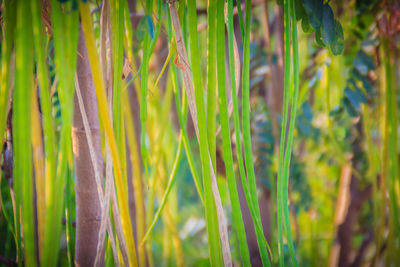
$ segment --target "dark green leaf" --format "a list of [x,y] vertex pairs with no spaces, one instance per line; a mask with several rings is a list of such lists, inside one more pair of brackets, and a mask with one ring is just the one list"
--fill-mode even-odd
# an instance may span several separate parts
[[341,114],[341,113],[343,110],[342,106],[338,105],[340,106],[337,106],[334,108],[329,112],[329,116],[334,117],[332,116],[336,116],[340,114]]
[[357,72],[358,72],[362,75],[366,75],[368,72],[368,68],[361,59],[357,57],[353,62],[355,68]]
[[323,6],[323,0],[303,0],[303,5],[306,12],[309,16],[309,21],[312,27],[316,30],[320,28],[322,24]]
[[357,111],[350,102],[348,98],[344,98],[343,100],[343,104],[346,110],[351,117],[357,117],[358,115]]
[[313,118],[313,113],[310,105],[308,101],[307,101],[303,103],[302,108],[303,114],[306,120],[307,120],[310,124]]
[[296,20],[298,21],[307,17],[307,14],[304,8],[303,4],[301,0],[295,0],[295,6]]
[[317,29],[319,30],[316,30],[315,35],[315,39],[316,43],[320,46],[325,46],[325,45],[321,37],[321,29]]
[[342,27],[339,21],[335,20],[334,34],[335,36],[334,41],[330,46],[331,51],[335,56],[340,54],[343,52],[344,46],[344,36]]
[[301,26],[302,25],[303,32],[307,33],[311,33],[313,30],[313,29],[310,24],[309,20],[307,16],[305,16],[302,20]]
[[360,104],[362,103],[366,103],[366,99],[363,93],[358,89],[353,90],[348,87],[347,87],[344,92],[347,98],[355,109],[357,110],[360,108]]
[[357,55],[358,59],[360,60],[366,65],[369,70],[373,70],[375,69],[375,65],[372,58],[364,52],[361,50],[360,50]]
[[363,88],[368,92],[370,92],[372,90],[372,86],[369,80],[364,76],[357,72],[357,70],[353,69],[352,73],[355,77],[356,78],[362,82],[363,84]]
[[335,38],[335,25],[334,16],[331,7],[327,4],[326,3],[323,7],[323,11],[322,30],[322,38],[324,42],[326,45],[330,45],[334,42]]
[[304,116],[300,116],[298,120],[296,122],[298,128],[301,132],[301,133],[305,135],[309,135],[311,131],[311,127],[309,123],[307,121]]

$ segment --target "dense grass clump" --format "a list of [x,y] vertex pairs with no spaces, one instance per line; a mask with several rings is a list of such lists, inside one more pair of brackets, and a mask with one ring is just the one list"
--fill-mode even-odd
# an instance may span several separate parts
[[395,266],[400,265],[400,196],[398,130],[399,46],[399,4],[395,1],[351,1],[340,3],[320,0],[246,1],[219,0],[199,1],[191,0],[15,1],[9,0],[0,2],[0,131],[2,148],[0,156],[0,265],[15,266],[336,266],[382,265]]

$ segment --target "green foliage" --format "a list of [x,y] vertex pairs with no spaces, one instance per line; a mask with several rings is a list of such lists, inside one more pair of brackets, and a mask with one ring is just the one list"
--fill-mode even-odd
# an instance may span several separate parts
[[296,0],[295,3],[297,20],[302,20],[302,28],[304,32],[309,33],[313,32],[312,27],[315,31],[315,37],[316,43],[320,46],[329,47],[331,51],[334,55],[339,55],[343,52],[344,46],[343,47],[344,39],[343,30],[340,22],[334,18],[334,14],[328,0],[328,4],[321,0]]
[[[84,33],[97,102],[100,125],[99,130],[101,151],[96,157],[103,158],[108,171],[100,174],[97,192],[104,212],[100,219],[103,231],[96,252],[104,248],[104,266],[223,266],[318,266],[332,264],[331,259],[345,260],[350,264],[395,265],[399,263],[399,218],[398,75],[398,6],[389,2],[383,5],[378,0],[337,2],[321,0],[245,1],[244,5],[239,1],[132,1],[83,1],[51,0],[50,3],[6,1],[1,2],[0,133],[3,140],[0,159],[0,255],[13,264],[35,266],[71,266],[75,263],[76,205],[74,153],[81,153],[71,140],[72,122],[74,114],[75,80],[79,23]],[[339,250],[350,243],[348,251]],[[283,12],[275,4],[283,5]]]

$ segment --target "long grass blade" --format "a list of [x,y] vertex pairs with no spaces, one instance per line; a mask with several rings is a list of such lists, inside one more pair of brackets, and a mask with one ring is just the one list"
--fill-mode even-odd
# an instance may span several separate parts
[[[3,4],[3,17],[2,36],[1,59],[1,64],[0,87],[0,136],[3,137],[6,124],[6,120],[8,112],[10,95],[11,95],[11,90],[12,78],[10,74],[12,73],[12,60],[13,42],[15,41],[16,17],[16,1],[4,1]],[[17,244],[18,249],[19,244]]]
[[[0,88],[0,139],[5,136],[6,123],[10,102],[9,100],[12,93],[11,89],[14,83],[13,73],[15,72],[15,53],[13,57],[13,45],[15,41],[16,17],[16,8],[17,4],[16,1],[8,1],[3,3],[3,17],[2,36],[1,59]],[[17,260],[22,258],[19,212],[19,210],[15,207],[18,196],[13,197],[14,221],[13,231],[17,253]],[[11,139],[11,136],[7,137]],[[8,149],[12,149],[10,146]]]
[[[55,138],[54,125],[51,110],[51,102],[50,98],[48,72],[46,58],[47,46],[45,45],[44,32],[41,15],[42,13],[42,7],[40,1],[33,1],[32,4],[34,43],[37,65],[37,74],[40,92],[40,104],[42,113],[44,138],[45,174],[45,183],[55,176],[56,165],[55,158],[56,160]],[[42,260],[42,257],[44,244],[45,228],[45,221],[46,207],[40,207],[39,200],[38,198],[38,218],[42,217],[39,214],[43,212],[42,219],[38,220],[39,234],[39,242],[38,244],[40,248],[39,255]],[[37,195],[40,196],[41,192],[37,192]],[[46,189],[43,195],[46,196]]]
[[292,32],[293,61],[293,84],[294,88],[293,92],[294,96],[292,98],[290,119],[289,130],[287,138],[287,144],[285,154],[284,153],[285,158],[283,182],[284,189],[283,194],[283,203],[284,207],[283,211],[286,235],[289,251],[293,263],[296,267],[298,265],[294,249],[293,239],[292,238],[289,214],[288,199],[289,173],[290,169],[290,164],[293,144],[295,121],[296,121],[297,107],[299,92],[299,63],[298,46],[296,18],[296,13],[294,1],[291,1],[291,10]]
[[394,54],[392,42],[394,42],[389,38],[382,37],[382,48],[384,75],[385,104],[385,120],[383,137],[384,143],[383,160],[382,169],[383,177],[387,177],[385,182],[389,196],[389,232],[388,241],[390,249],[387,253],[388,262],[399,262],[400,258],[396,252],[400,246],[399,245],[399,232],[400,221],[399,216],[400,212],[399,205],[399,193],[400,191],[398,157],[397,151],[398,137],[397,131],[398,127],[398,116],[396,84],[396,77],[393,59],[386,56]]
[[[141,72],[140,97],[140,110],[141,132],[141,151],[143,163],[145,171],[146,177],[148,177],[148,155],[147,148],[145,143],[146,133],[147,106],[148,82],[149,62],[151,53],[151,49],[149,49],[151,45],[151,39],[149,31],[146,30],[143,43],[143,52]],[[145,13],[147,17],[148,27],[153,27],[149,24],[151,20],[152,4],[152,0],[146,0],[146,4]]]
[[39,110],[37,102],[38,98],[36,94],[36,90],[33,90],[31,104],[31,138],[33,154],[33,164],[35,176],[36,203],[37,211],[37,230],[38,244],[39,254],[40,256],[40,251],[43,244],[44,235],[45,219],[45,207],[46,209],[45,200],[45,169],[44,171],[45,164],[43,148],[42,131]]
[[[235,132],[236,150],[238,165],[243,188],[245,195],[246,201],[250,211],[253,221],[255,225],[255,229],[257,238],[259,244],[266,243],[268,249],[268,245],[264,236],[261,224],[261,220],[259,216],[256,212],[256,208],[254,207],[245,171],[244,164],[241,140],[241,132],[238,102],[238,96],[232,92],[232,102]],[[235,82],[239,79],[237,73],[240,68],[238,60],[236,60],[235,51],[236,50],[233,29],[233,3],[228,1],[228,33],[229,55],[230,69],[231,87],[233,88],[237,87],[238,82]],[[258,245],[262,248],[265,245]],[[265,249],[260,249],[265,252]]]
[[[191,54],[193,62],[192,66],[193,70],[194,84],[193,83],[189,69],[186,51],[183,41],[182,33],[176,9],[173,2],[170,2],[171,19],[175,33],[179,58],[183,63],[182,72],[185,84],[189,102],[189,110],[191,114],[199,144],[203,171],[203,181],[205,197],[207,226],[211,264],[222,265],[219,247],[222,248],[224,263],[229,267],[232,263],[228,238],[226,221],[220,198],[212,163],[208,150],[206,126],[204,106],[201,82],[200,77],[200,71],[197,34],[197,24],[196,5],[194,1],[188,2],[189,16],[189,27]],[[219,237],[221,238],[221,244],[218,235],[218,230],[215,228],[219,228]]]
[[35,234],[34,207],[32,164],[31,129],[31,108],[33,85],[33,52],[29,44],[33,34],[32,29],[32,21],[30,3],[25,3],[19,2],[17,5],[17,12],[16,31],[18,31],[18,35],[16,35],[16,60],[15,87],[13,97],[13,133],[14,155],[14,167],[13,169],[14,187],[16,199],[17,215],[22,209],[22,224],[25,264],[29,266],[37,266]]
[[216,169],[216,135],[215,137],[216,129],[216,108],[217,104],[216,100],[217,96],[216,64],[216,46],[217,42],[216,37],[216,25],[217,11],[216,7],[217,1],[211,1],[209,0],[207,8],[207,19],[208,23],[207,32],[208,36],[207,41],[207,127],[208,143],[210,154],[213,164],[214,169]]
[[260,255],[264,266],[269,266],[270,262],[268,255],[269,246],[268,243],[263,241],[262,229],[258,229],[257,224],[261,225],[260,212],[258,202],[256,183],[254,170],[254,166],[251,140],[250,117],[250,94],[249,90],[250,80],[250,31],[251,5],[251,1],[247,0],[246,1],[245,27],[244,40],[243,65],[242,74],[242,117],[243,135],[244,155],[244,159],[246,168],[250,197],[255,214],[256,219],[255,220],[257,237],[260,248]]
[[251,266],[249,251],[246,238],[246,234],[244,226],[237,188],[236,179],[233,167],[233,159],[230,132],[228,109],[228,104],[226,94],[225,59],[225,18],[224,14],[225,0],[218,0],[216,9],[217,17],[217,25],[216,29],[217,39],[217,60],[218,82],[218,101],[219,105],[223,147],[223,157],[225,165],[226,175],[228,183],[229,193],[231,201],[232,209],[233,227],[238,236],[240,252],[244,266]]
[[57,264],[60,244],[58,241],[61,234],[62,226],[60,223],[63,213],[63,197],[68,168],[73,168],[72,146],[70,137],[71,133],[73,113],[74,85],[74,76],[77,58],[76,53],[78,38],[78,25],[79,23],[77,10],[73,8],[73,4],[69,2],[62,5],[59,1],[53,0],[51,2],[53,39],[54,45],[54,61],[56,69],[56,77],[59,79],[57,91],[60,99],[62,124],[59,143],[58,147],[57,164],[54,177],[46,181],[46,224],[44,244],[41,264],[44,266],[53,266]]
[[[298,51],[297,28],[296,23],[295,6],[294,1],[285,1],[284,3],[285,51],[284,95],[283,117],[279,155],[278,176],[277,188],[278,220],[279,260],[280,266],[284,266],[283,237],[283,226],[286,233],[286,237],[292,262],[296,267],[297,264],[291,232],[289,217],[288,202],[288,188],[290,161],[292,151],[293,137],[297,108],[299,89],[299,72]],[[290,62],[290,36],[292,33],[293,51],[293,82],[294,90],[292,91],[290,87],[291,83]],[[291,100],[290,115],[290,121],[288,126],[289,114],[289,108]],[[290,96],[291,92],[293,92],[293,96]],[[292,21],[292,27],[289,26]],[[289,128],[287,133],[287,126]]]

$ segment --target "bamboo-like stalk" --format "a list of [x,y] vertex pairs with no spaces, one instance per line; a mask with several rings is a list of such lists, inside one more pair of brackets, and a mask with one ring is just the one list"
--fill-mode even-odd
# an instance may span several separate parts
[[76,193],[76,260],[76,264],[83,266],[93,266],[96,258],[99,233],[101,220],[101,206],[95,178],[95,167],[99,168],[98,172],[103,173],[102,169],[103,163],[101,152],[101,140],[98,117],[97,105],[89,63],[83,33],[81,29],[78,47],[77,74],[77,78],[83,103],[87,111],[88,124],[89,128],[95,155],[95,160],[99,162],[94,166],[91,161],[91,156],[89,150],[89,145],[86,138],[83,119],[79,107],[78,99],[75,97],[75,104],[74,121],[72,135],[72,139],[74,151],[76,185],[75,189]]
[[92,24],[90,14],[90,10],[88,4],[80,2],[79,6],[82,22],[82,26],[88,50],[88,55],[91,67],[99,109],[108,142],[109,142],[111,154],[112,157],[117,188],[119,189],[118,194],[118,205],[120,209],[122,228],[124,235],[128,238],[126,239],[128,250],[129,265],[137,266],[136,251],[132,231],[128,208],[127,194],[121,170],[121,164],[113,131],[109,113],[107,107],[107,103],[104,84],[101,74],[100,64],[97,56]]

